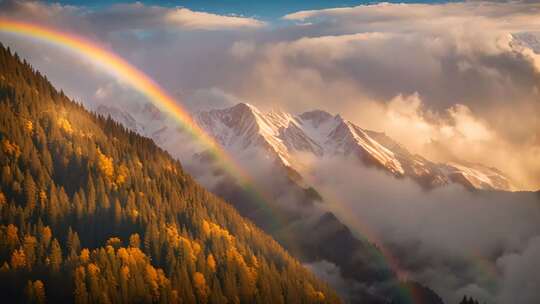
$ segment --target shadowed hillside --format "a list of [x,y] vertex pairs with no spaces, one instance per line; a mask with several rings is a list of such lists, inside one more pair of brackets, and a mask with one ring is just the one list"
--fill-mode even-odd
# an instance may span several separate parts
[[128,131],[112,120],[92,114],[57,90],[41,75],[4,47],[0,46],[0,293],[5,302],[44,303],[74,302],[79,303],[157,302],[164,303],[333,303],[340,302],[335,293],[318,280],[268,236],[242,217],[229,205],[200,187],[182,168],[180,164],[148,139]]

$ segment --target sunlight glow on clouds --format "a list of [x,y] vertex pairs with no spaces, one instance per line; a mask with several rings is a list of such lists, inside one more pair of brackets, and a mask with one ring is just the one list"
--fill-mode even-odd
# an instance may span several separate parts
[[186,8],[179,8],[168,12],[165,16],[165,20],[173,24],[177,24],[187,28],[198,29],[212,29],[235,28],[240,28],[244,27],[249,28],[256,28],[264,26],[264,22],[251,18],[236,16],[226,16],[213,14],[202,12],[198,12],[192,11]]
[[[169,30],[173,29],[196,30],[222,30],[258,28],[265,26],[264,22],[253,18],[234,15],[220,15],[211,13],[195,11],[183,7],[169,8],[158,6],[150,6],[139,2],[113,5],[101,10],[91,10],[83,7],[65,6],[57,3],[49,4],[37,1],[6,1],[0,3],[0,7],[5,7],[11,17],[16,17],[39,19],[48,22],[69,21],[73,22],[78,21],[79,25],[89,22],[94,26],[109,30],[147,29],[156,29]],[[78,20],[69,20],[77,16],[82,17]],[[54,18],[61,18],[55,21]]]
[[[519,145],[500,137],[488,122],[474,114],[467,105],[457,104],[442,112],[435,112],[428,110],[418,94],[407,96],[397,96],[384,106],[373,102],[366,114],[370,114],[376,119],[371,124],[382,130],[387,130],[387,134],[394,138],[400,138],[408,148],[435,161],[446,162],[459,162],[465,160],[470,162],[493,166],[510,176],[517,185],[525,185],[530,178],[522,166],[531,166],[531,172],[540,167],[539,148],[535,144]],[[512,151],[519,151],[519,157],[512,155]],[[531,184],[533,190],[535,184]]]
[[[496,167],[507,173],[523,189],[537,190],[540,186],[540,161],[538,157],[540,127],[536,113],[540,113],[540,89],[539,56],[518,38],[521,33],[537,33],[540,28],[540,4],[520,2],[503,3],[483,2],[467,2],[436,5],[412,4],[379,4],[298,12],[282,17],[286,20],[301,22],[294,29],[301,29],[307,35],[293,39],[258,45],[261,56],[254,60],[253,78],[260,79],[254,87],[244,89],[244,99],[260,100],[262,104],[272,103],[269,92],[274,92],[271,98],[281,100],[280,105],[299,111],[307,107],[322,108],[334,113],[343,113],[361,126],[384,131],[413,151],[439,161],[458,160],[468,162],[477,162]],[[417,115],[392,120],[397,99],[415,95],[419,102],[410,103],[411,111]]]

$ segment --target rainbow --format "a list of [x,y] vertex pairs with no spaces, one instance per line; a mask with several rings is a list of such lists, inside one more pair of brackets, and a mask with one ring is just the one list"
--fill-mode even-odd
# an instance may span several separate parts
[[119,56],[94,42],[78,36],[43,26],[4,18],[0,18],[0,31],[37,39],[63,47],[75,52],[96,64],[115,77],[135,89],[149,99],[161,110],[169,114],[190,134],[194,137],[219,160],[220,164],[243,183],[249,183],[249,178],[215,140],[199,127],[185,109],[180,106],[171,96],[149,77]]
[[347,206],[338,197],[336,193],[327,190],[322,194],[329,203],[327,208],[331,211],[339,218],[350,227],[354,235],[366,242],[370,243],[376,248],[375,253],[378,257],[378,261],[388,266],[398,279],[396,291],[398,292],[399,300],[409,304],[420,304],[423,302],[421,297],[413,286],[407,286],[405,283],[410,279],[409,274],[401,265],[398,259],[384,244],[384,242],[380,236],[364,222],[361,218],[354,216],[352,212],[343,206]]
[[[76,35],[41,25],[4,18],[0,18],[0,31],[35,39],[65,48],[81,56],[100,67],[114,77],[127,84],[146,97],[161,110],[171,115],[180,126],[208,150],[221,167],[239,181],[241,185],[257,198],[264,202],[270,202],[269,196],[259,189],[255,188],[249,176],[237,163],[216,141],[197,125],[189,113],[181,106],[163,89],[149,77],[141,71],[113,52],[95,42]],[[364,237],[376,245],[381,253],[381,259],[393,269],[400,279],[406,279],[406,274],[401,268],[397,260],[382,244],[378,237],[363,224],[359,230],[363,232]],[[270,204],[258,203],[274,220],[278,220],[278,215],[275,211],[270,209]],[[407,291],[408,298],[412,298],[411,291]],[[348,214],[341,209],[340,215]]]
[[473,270],[476,274],[480,275],[480,279],[479,284],[487,289],[491,292],[495,292],[497,288],[497,283],[500,273],[495,262],[484,256],[477,250],[472,250],[468,257]]
[[[327,190],[321,194],[329,201],[328,209],[350,227],[355,236],[363,240],[371,243],[378,249],[377,254],[380,262],[382,262],[389,267],[396,275],[401,284],[396,288],[401,300],[408,304],[420,304],[424,302],[422,298],[415,286],[408,286],[404,283],[410,280],[409,272],[403,268],[397,257],[384,245],[384,241],[377,232],[372,229],[359,217],[354,215],[338,197],[337,193],[332,192]],[[481,276],[480,285],[493,292],[497,289],[497,279],[500,274],[495,263],[476,251],[472,251],[464,258],[469,261],[473,271]]]
[[190,135],[209,152],[218,165],[233,177],[254,199],[257,204],[265,214],[269,216],[274,226],[278,226],[282,222],[279,215],[268,202],[272,200],[269,194],[256,187],[248,173],[209,135],[200,127],[180,104],[147,75],[113,52],[98,43],[74,34],[62,31],[42,25],[0,17],[0,31],[38,40],[64,48],[88,60],[125,84],[131,87],[143,95],[163,112],[169,115]]

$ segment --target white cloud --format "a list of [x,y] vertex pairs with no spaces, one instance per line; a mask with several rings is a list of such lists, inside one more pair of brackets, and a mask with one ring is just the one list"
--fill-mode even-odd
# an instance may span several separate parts
[[[390,137],[399,139],[408,148],[434,161],[447,162],[454,162],[465,161],[482,164],[497,168],[509,175],[519,189],[531,189],[535,191],[538,187],[537,181],[540,165],[540,160],[537,156],[540,151],[540,147],[533,143],[508,141],[503,137],[484,119],[476,114],[466,105],[456,104],[442,112],[435,112],[428,109],[419,94],[414,94],[407,96],[399,95],[393,98],[387,104],[373,103],[367,104],[356,117],[361,117],[360,121],[381,130],[385,130]],[[517,152],[520,157],[515,157]]]
[[83,25],[107,31],[134,30],[224,30],[257,29],[265,26],[264,22],[254,18],[234,15],[223,15],[191,10],[187,8],[170,8],[147,5],[140,2],[116,4],[102,9],[92,9],[55,3],[50,4],[37,1],[8,0],[0,3],[0,8],[13,18],[19,18],[55,24],[69,22],[79,27]]
[[185,103],[190,110],[194,112],[197,111],[205,111],[214,109],[218,109],[230,107],[242,101],[238,99],[238,98],[227,93],[218,88],[212,87],[214,88],[198,90],[185,99]]
[[217,29],[250,28],[258,28],[263,27],[265,23],[256,19],[252,18],[237,16],[220,15],[203,12],[198,12],[190,10],[186,8],[177,8],[177,9],[167,12],[165,16],[165,21],[172,25],[178,25],[193,29],[202,29],[213,30]]
[[214,31],[252,29],[264,27],[265,23],[257,19],[248,17],[231,15],[222,15],[199,11],[194,11],[187,8],[180,7],[176,8],[167,8],[159,6],[150,6],[138,2],[131,4],[117,4],[103,10],[90,12],[86,15],[90,20],[96,23],[101,23],[107,30],[131,30],[135,29],[146,30],[203,30]]
[[337,159],[314,162],[309,171],[310,181],[325,199],[325,206],[330,210],[358,235],[362,236],[384,248],[387,257],[411,278],[429,286],[442,296],[446,303],[457,303],[465,294],[474,296],[482,302],[503,304],[510,303],[536,303],[538,299],[538,259],[540,223],[540,197],[534,193],[472,193],[459,186],[450,186],[426,192],[411,180],[398,180],[382,171],[367,168],[351,167],[349,162]]
[[499,303],[512,303],[521,304],[536,303],[540,302],[540,292],[538,292],[537,287],[540,286],[540,272],[533,269],[540,269],[540,239],[540,235],[529,241],[525,251],[511,254],[502,257],[497,261],[497,265],[502,268],[504,275],[504,279],[503,288],[498,298]]
[[250,55],[254,53],[256,49],[256,47],[254,43],[249,41],[235,41],[230,49],[230,53],[235,57],[240,59],[245,58]]

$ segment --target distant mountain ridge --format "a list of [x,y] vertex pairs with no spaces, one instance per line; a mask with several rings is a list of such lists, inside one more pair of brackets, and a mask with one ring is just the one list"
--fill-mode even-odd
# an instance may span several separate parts
[[[227,150],[236,152],[254,149],[262,149],[268,157],[275,158],[280,164],[297,172],[303,172],[308,165],[305,160],[306,155],[311,160],[320,160],[331,157],[360,160],[365,165],[381,169],[398,178],[409,177],[424,187],[431,188],[456,183],[463,185],[470,189],[511,191],[515,189],[508,177],[498,170],[479,164],[458,163],[454,162],[444,163],[433,162],[421,156],[410,152],[400,144],[383,133],[364,129],[338,115],[334,115],[321,110],[314,110],[295,115],[282,111],[263,112],[253,105],[246,103],[240,103],[229,108],[208,110],[194,113],[194,117],[197,123],[210,134]],[[125,111],[101,105],[97,109],[98,113],[111,116],[129,128],[151,137],[159,143],[164,138],[171,138],[178,130],[171,127],[163,117],[156,120],[154,111],[145,108],[149,114],[137,113],[137,119]]]
[[281,111],[262,112],[252,105],[241,103],[229,108],[199,112],[195,116],[198,123],[211,134],[226,148],[230,150],[261,148],[287,166],[301,172],[306,165],[304,158],[307,155],[316,160],[332,157],[348,159],[352,156],[362,161],[365,165],[382,169],[397,177],[408,177],[429,188],[455,183],[459,183],[472,189],[509,191],[515,189],[508,178],[499,170],[477,164],[435,163],[419,155],[413,154],[385,134],[364,129],[338,115],[334,116],[324,111],[318,110],[306,112],[299,115],[294,115]]

